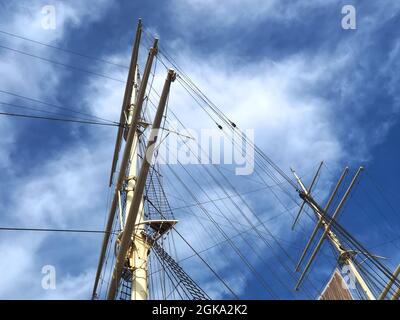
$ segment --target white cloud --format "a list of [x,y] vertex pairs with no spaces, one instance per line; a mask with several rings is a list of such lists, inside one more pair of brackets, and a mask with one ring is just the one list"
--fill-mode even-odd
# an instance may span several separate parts
[[[277,20],[286,21],[303,19],[307,20],[312,13],[309,9],[315,9],[323,6],[330,9],[333,4],[338,3],[338,0],[316,0],[304,2],[305,1],[291,1],[289,6],[285,1],[273,0],[248,0],[244,1],[236,0],[227,0],[223,1],[211,0],[173,0],[170,7],[171,14],[175,16],[179,24],[185,26],[189,25],[194,28],[227,28],[240,25],[249,25],[268,20]],[[197,24],[198,20],[202,23]],[[340,12],[338,8],[338,17]]]
[[[106,0],[95,1],[91,0],[83,2],[76,0],[68,1],[68,3],[61,1],[52,1],[50,5],[39,1],[30,1],[24,0],[22,1],[13,1],[9,3],[3,12],[2,21],[2,26],[6,25],[8,31],[23,35],[28,38],[33,38],[39,41],[45,40],[49,42],[62,40],[66,31],[72,28],[84,27],[102,18],[111,5],[110,1]],[[42,27],[42,22],[46,16],[46,13],[42,12],[43,7],[49,5],[54,6],[56,17],[56,29],[46,29]]]
[[[0,124],[1,142],[1,150],[0,163],[9,190],[2,189],[2,210],[3,214],[2,225],[28,227],[59,227],[94,228],[99,229],[103,228],[106,201],[105,194],[109,165],[109,153],[113,142],[109,141],[111,134],[89,137],[89,141],[83,141],[60,149],[59,155],[43,163],[32,163],[30,167],[25,169],[22,179],[17,176],[10,160],[11,153],[18,154],[19,149],[16,144],[20,130],[7,119],[3,117]],[[42,260],[50,259],[43,250],[53,244],[49,234],[41,233],[2,233],[1,254],[1,270],[8,270],[0,280],[0,296],[5,299],[12,298],[29,299],[52,298],[89,298],[89,289],[92,285],[93,270],[88,270],[76,275],[69,275],[64,266],[59,268],[59,285],[57,291],[49,292],[40,287],[42,275],[40,271]],[[2,11],[2,30],[44,42],[51,43],[62,42],[72,28],[82,28],[102,17],[110,3],[109,1],[87,1],[53,2],[56,8],[57,26],[55,30],[45,30],[41,28],[41,2],[9,2],[6,11]],[[3,75],[0,80],[0,89],[51,102],[50,97],[54,96],[59,88],[63,70],[31,58],[24,57],[2,49],[0,53],[1,58],[0,69]],[[29,52],[62,62],[64,58],[55,51],[1,35],[2,44],[19,50]],[[3,93],[0,100],[7,102],[13,99]],[[105,145],[105,148],[92,149],[92,145]],[[113,129],[100,127],[99,132],[108,131]],[[95,238],[93,242],[87,242],[97,248],[97,242]],[[87,247],[86,241],[81,247]],[[77,133],[71,126],[71,131]]]
[[[334,103],[312,93],[308,88],[316,85],[330,72],[321,61],[310,61],[307,56],[295,57],[275,63],[268,61],[258,61],[253,64],[235,67],[221,57],[211,58],[206,61],[194,58],[193,53],[189,54],[184,52],[179,60],[185,65],[185,70],[210,98],[242,129],[255,129],[256,143],[279,164],[286,169],[294,163],[299,169],[307,171],[319,160],[324,160],[334,163],[340,161],[344,154],[345,148],[335,131],[337,126],[331,119],[334,112]],[[186,124],[193,124],[197,127],[204,126],[216,127],[212,121],[208,120],[204,113],[191,99],[188,95],[179,95],[182,91],[176,82],[172,90],[179,97],[171,96],[171,102],[172,110],[178,111]],[[298,156],[302,154],[313,154],[313,159]],[[194,118],[200,120],[195,123],[190,119]],[[285,146],[285,153],[278,147]],[[314,70],[311,74],[307,70]]]
[[[35,252],[39,247],[42,240],[41,236],[32,238],[30,234],[23,236],[16,237],[10,233],[6,234],[2,233],[1,238],[0,253],[3,257],[0,261],[0,266],[3,271],[3,275],[0,279],[0,297],[3,299],[20,298],[29,286],[26,282],[30,282],[32,278],[26,275],[33,275],[29,272],[35,259]],[[41,285],[39,281],[37,285]]]
[[14,142],[15,144],[15,134],[14,134],[12,126],[8,123],[4,121],[0,123],[0,134],[1,138],[0,143],[0,148],[3,152],[0,153],[0,168],[2,168],[5,170],[10,170],[10,153],[15,147]]

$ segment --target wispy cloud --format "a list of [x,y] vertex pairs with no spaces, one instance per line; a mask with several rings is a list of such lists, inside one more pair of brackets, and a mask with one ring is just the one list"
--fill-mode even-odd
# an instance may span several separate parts
[[[33,227],[53,226],[61,228],[74,225],[77,229],[85,227],[99,229],[103,228],[106,200],[100,197],[81,197],[79,195],[105,193],[108,165],[107,156],[100,150],[93,155],[87,140],[71,146],[59,145],[59,153],[55,158],[48,157],[46,162],[32,163],[25,159],[24,177],[18,177],[20,170],[13,159],[18,156],[21,148],[31,149],[36,147],[24,144],[20,137],[26,134],[27,127],[17,127],[14,122],[6,118],[1,118],[0,130],[2,134],[1,143],[1,165],[4,170],[2,177],[2,225]],[[43,251],[53,244],[49,234],[22,234],[2,233],[1,238],[2,270],[8,270],[1,282],[0,297],[5,298],[28,298],[32,299],[49,298],[87,298],[93,270],[63,277],[64,268],[63,264],[56,264],[60,281],[57,291],[45,291],[41,286],[42,277],[41,268],[44,264],[58,263],[59,259],[57,255],[50,257]],[[1,12],[2,21],[0,29],[47,43],[62,43],[72,29],[84,27],[101,18],[110,4],[108,1],[70,2],[52,2],[56,10],[56,30],[43,30],[41,23],[43,18],[41,2],[10,2]],[[54,98],[62,87],[63,69],[29,58],[20,56],[2,48],[0,68],[2,75],[0,82],[0,89],[51,102],[61,104]],[[1,44],[20,50],[43,56],[63,62],[67,58],[43,46],[33,46],[25,41],[7,37],[3,34],[1,38]],[[1,100],[7,102],[15,100],[2,93]],[[53,249],[65,254],[70,250],[63,250],[57,244]],[[6,186],[14,192],[5,192]],[[98,211],[98,215],[92,216],[92,211]],[[26,101],[18,102],[23,105],[29,105]],[[98,183],[103,177],[103,183]]]

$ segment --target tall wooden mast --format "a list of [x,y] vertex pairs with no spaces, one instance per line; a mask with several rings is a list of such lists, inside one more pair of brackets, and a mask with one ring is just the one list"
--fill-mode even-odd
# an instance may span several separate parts
[[[347,166],[344,170],[335,188],[328,201],[327,205],[323,208],[314,200],[311,194],[311,188],[323,164],[322,162],[314,178],[310,188],[307,189],[300,178],[292,168],[292,171],[300,187],[299,194],[303,201],[312,209],[315,214],[317,220],[317,224],[311,237],[304,251],[296,268],[296,271],[298,271],[307,251],[316,235],[319,228],[323,228],[323,233],[319,240],[306,265],[295,288],[297,290],[301,284],[305,277],[305,276],[325,239],[329,240],[338,253],[339,257],[339,264],[343,265],[347,265],[366,296],[370,300],[376,300],[375,296],[358,270],[354,260],[354,252],[346,249],[346,248],[341,242],[338,236],[332,231],[331,227],[341,210],[364,167],[360,167],[352,180],[343,197],[334,212],[331,218],[327,217],[327,212],[348,170]],[[302,206],[300,210],[304,207]]]

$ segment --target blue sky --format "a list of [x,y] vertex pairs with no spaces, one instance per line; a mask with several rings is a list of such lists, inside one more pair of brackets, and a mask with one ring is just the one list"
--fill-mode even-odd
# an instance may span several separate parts
[[[288,172],[291,165],[308,177],[322,159],[326,162],[319,190],[322,199],[345,165],[349,165],[353,171],[361,164],[367,169],[339,220],[368,246],[372,247],[399,237],[400,218],[377,190],[375,184],[380,185],[393,206],[397,200],[399,116],[399,94],[400,40],[398,35],[400,4],[394,0],[378,1],[236,1],[193,0],[151,1],[0,1],[0,30],[16,34],[127,66],[137,21],[140,16],[146,27],[160,37],[160,42],[213,101],[243,128],[255,129],[256,144]],[[109,194],[107,186],[116,129],[14,119],[2,117],[0,121],[0,182],[0,226],[13,226],[103,229]],[[101,242],[100,235],[79,235],[12,233],[1,232],[0,237],[0,268],[5,271],[0,278],[0,298],[89,298]],[[124,87],[124,83],[87,74],[0,49],[0,89],[56,104],[70,107],[112,120],[118,120]],[[126,78],[127,69],[72,55],[0,34],[0,44],[122,80]],[[174,108],[189,127],[207,128],[213,125],[201,111],[193,109],[189,98],[173,87],[171,97]],[[254,278],[238,270],[238,290],[243,298],[265,298]],[[226,297],[209,276],[198,270],[199,264],[190,260],[184,266],[215,297]],[[285,215],[271,225],[276,235],[304,245],[304,239],[290,233],[291,218]],[[265,201],[265,196],[260,194],[247,198],[260,213],[266,219],[282,209],[275,203]],[[341,29],[341,7],[348,4],[354,5],[357,12],[357,30]],[[57,268],[57,290],[41,289],[41,267],[48,264]],[[377,247],[377,254],[389,257],[388,263],[392,269],[399,263],[398,242]],[[56,30],[43,30],[41,7],[52,4],[56,9]],[[315,268],[315,280],[322,287],[334,265],[320,257]],[[234,285],[236,273],[230,274],[230,265],[220,264],[217,269]],[[0,101],[35,106],[30,102],[0,93]],[[301,250],[291,248],[290,252],[297,258]],[[160,68],[157,84],[166,76]],[[207,189],[218,194],[215,185],[208,184]],[[181,230],[185,230],[185,217],[180,217]],[[258,243],[261,253],[268,255],[268,250]],[[309,230],[313,226],[305,221],[304,226]],[[141,61],[147,56],[142,49]],[[182,256],[189,252],[182,248]],[[323,250],[329,256],[329,247]],[[206,244],[197,243],[199,249]]]

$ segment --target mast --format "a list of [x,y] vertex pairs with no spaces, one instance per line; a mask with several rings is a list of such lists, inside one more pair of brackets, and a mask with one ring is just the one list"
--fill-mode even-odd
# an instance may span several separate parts
[[[392,287],[395,283],[400,273],[400,264],[399,264],[393,274],[391,278],[384,289],[380,295],[378,299],[380,300],[384,300],[387,295]],[[396,291],[393,295],[391,299],[393,300],[397,300],[399,298],[400,294],[400,286],[398,286]]]
[[[139,19],[137,27],[135,39],[134,44],[132,51],[131,61],[127,79],[121,111],[119,124],[129,125],[131,120],[132,115],[132,106],[135,102],[135,100],[137,93],[137,88],[138,84],[137,79],[137,66],[139,51],[140,44],[142,32],[142,23],[141,19]],[[124,130],[123,127],[119,127],[115,146],[110,177],[109,182],[109,186],[112,187],[114,173],[117,165],[118,156],[120,151]],[[130,119],[128,120],[126,119],[129,112]],[[126,134],[128,132],[125,130]]]
[[[130,250],[129,265],[132,271],[131,300],[147,300],[147,252],[148,248],[145,243],[140,242],[141,238],[135,234],[134,236],[135,244]],[[130,156],[130,163],[126,179],[126,188],[125,217],[124,217],[122,230],[124,231],[128,216],[126,213],[130,211],[134,195],[135,186],[138,175],[138,163],[139,141],[139,129],[137,128],[135,133]],[[128,118],[128,126],[131,127],[134,114],[136,100],[138,92],[137,87],[133,90],[132,95]],[[136,224],[137,224],[144,220],[144,211],[143,198],[142,196],[138,211],[138,216]],[[138,74],[136,71],[135,76],[135,84],[138,84]]]
[[[126,212],[126,222],[123,230],[108,292],[107,299],[114,299],[116,295],[122,272],[128,255],[129,261],[133,262],[133,281],[132,291],[135,297],[142,299],[147,299],[147,256],[149,248],[149,244],[147,241],[147,236],[141,226],[140,221],[143,221],[143,196],[147,175],[149,171],[154,152],[155,144],[156,143],[171,84],[175,79],[175,72],[169,69],[168,73],[154,120],[151,132],[143,158],[141,168],[134,187],[133,196],[129,208]],[[144,80],[148,76],[146,73],[149,69],[145,68]],[[143,81],[141,85],[141,91],[143,88]],[[134,113],[138,113],[137,107]],[[138,276],[137,280],[135,276]]]
[[[297,272],[301,263],[310,245],[316,234],[316,232],[321,226],[323,229],[323,234],[319,240],[306,265],[295,288],[297,290],[301,284],[317,253],[326,238],[329,240],[338,253],[339,257],[339,263],[342,265],[347,265],[365,294],[369,300],[376,300],[375,296],[358,270],[354,260],[355,253],[352,251],[347,249],[341,242],[339,238],[331,229],[332,224],[335,220],[343,206],[356,182],[359,176],[364,169],[363,167],[360,167],[351,182],[339,204],[329,220],[326,214],[331,204],[345,175],[347,174],[348,168],[345,169],[337,184],[324,209],[314,200],[309,190],[312,188],[307,189],[300,178],[292,168],[292,171],[300,187],[299,194],[303,200],[313,211],[317,219],[317,226],[313,233],[304,250],[296,269]],[[319,171],[318,169],[317,174],[318,176]]]
[[[129,149],[130,151],[129,141],[127,141],[120,167],[120,171],[117,179],[113,198],[109,212],[101,249],[94,284],[92,295],[92,299],[97,299],[97,290],[105,258],[107,247],[109,242],[117,206],[120,201],[120,194],[123,181],[125,176],[125,172],[128,164],[128,159],[130,155]],[[130,66],[127,79],[123,102],[121,108],[120,123],[126,125],[127,125],[127,111],[129,108],[134,86],[138,84],[135,81],[135,76],[137,69],[137,65],[138,55],[142,30],[142,23],[140,18],[137,27],[136,36],[133,48]],[[110,186],[112,185],[113,177],[117,163],[119,153],[122,141],[123,132],[123,128],[119,126],[114,153],[110,178]]]
[[[120,120],[121,125],[118,131],[110,177],[110,184],[115,183],[115,189],[105,231],[92,295],[92,299],[98,298],[97,290],[103,269],[106,269],[106,255],[114,247],[116,259],[112,268],[111,280],[108,284],[106,295],[107,299],[124,298],[128,296],[133,300],[145,300],[149,298],[148,285],[148,258],[151,250],[169,275],[170,280],[175,283],[175,289],[179,287],[186,296],[194,299],[209,300],[210,298],[164,249],[162,244],[158,243],[177,223],[167,203],[168,210],[162,213],[153,202],[158,196],[154,188],[153,176],[148,174],[150,170],[155,170],[152,164],[154,152],[169,94],[171,85],[176,77],[175,71],[169,68],[150,132],[145,130],[151,127],[141,107],[146,99],[147,86],[154,60],[158,52],[158,39],[155,38],[152,46],[149,50],[142,78],[137,65],[142,27],[141,20],[139,20],[121,112]],[[120,234],[115,238],[111,238],[114,223],[119,220]],[[151,204],[159,214],[153,216],[147,205],[145,214],[145,204]],[[121,158],[120,151],[123,139],[125,143]],[[147,138],[147,144],[143,155],[143,142]],[[119,166],[118,177],[114,179],[118,162]]]
[[[129,94],[128,105],[126,105],[125,97],[122,107],[121,114],[121,119],[126,119],[121,123],[124,123],[127,134],[125,146],[121,161],[119,173],[116,181],[115,191],[109,213],[96,274],[92,297],[94,300],[97,296],[97,289],[105,258],[107,248],[111,233],[117,207],[120,198],[120,194],[123,190],[124,182],[128,180],[126,176],[126,172],[129,164],[130,159],[132,164],[136,162],[132,155],[136,154],[137,142],[137,128],[146,90],[147,85],[154,58],[157,52],[158,39],[154,39],[153,47],[149,49],[149,53],[140,87],[137,93],[133,89],[135,85],[134,79],[137,73],[137,63],[138,55],[137,53],[139,48],[142,25],[139,19],[137,36],[133,50],[132,58],[125,93],[125,95]],[[117,141],[115,148],[116,157],[113,161],[111,177],[116,167],[123,131],[118,131]],[[135,170],[135,163],[131,171]],[[132,100],[132,94],[136,95]],[[129,118],[126,112],[129,111]],[[132,181],[127,183],[132,185]]]

